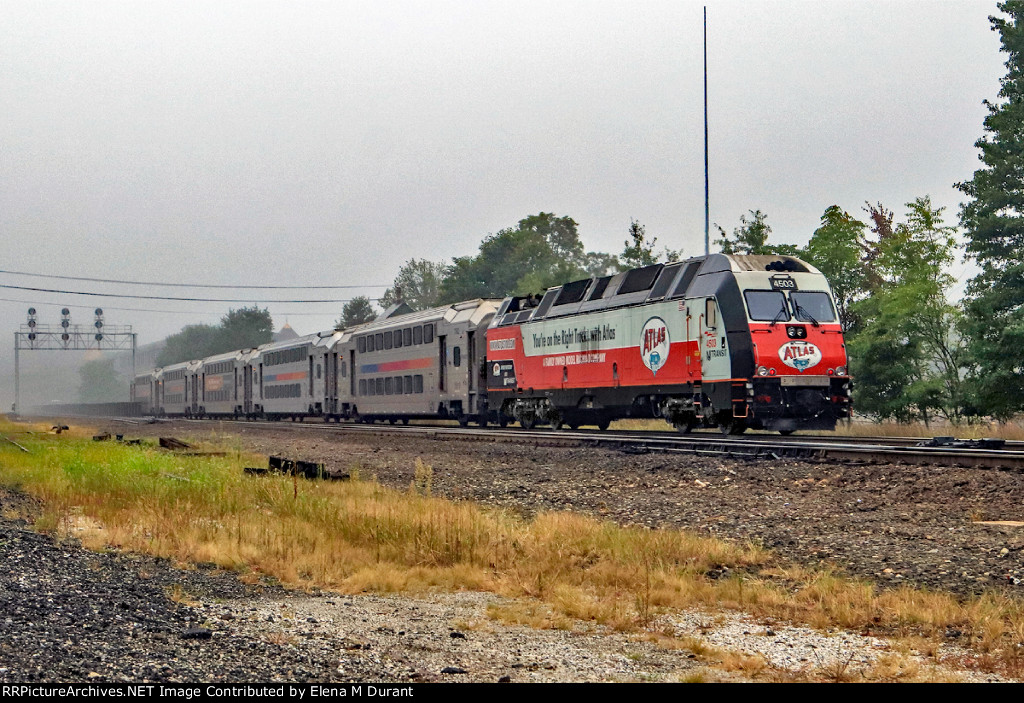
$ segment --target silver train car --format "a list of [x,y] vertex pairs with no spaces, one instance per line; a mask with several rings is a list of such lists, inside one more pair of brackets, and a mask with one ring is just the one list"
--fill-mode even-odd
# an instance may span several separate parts
[[407,422],[411,419],[445,418],[457,420],[464,425],[472,421],[485,424],[488,416],[484,362],[486,355],[486,330],[501,301],[478,299],[422,311],[391,315],[338,333],[327,351],[330,367],[337,358],[336,390],[338,417],[366,421]]
[[486,382],[486,331],[502,301],[479,299],[412,313],[403,305],[387,311],[376,320],[344,330],[334,330],[167,366],[136,377],[132,395],[143,413],[175,417],[235,417],[302,420],[307,417],[320,417],[327,421],[353,420],[366,422],[440,418],[484,424],[488,421]]
[[196,417],[240,417],[243,413],[244,394],[242,391],[244,359],[254,350],[249,349],[225,353],[200,360],[194,372],[198,377],[198,392],[192,397],[191,414]]
[[243,382],[249,384],[248,395],[251,399],[246,415],[274,419],[289,417],[294,420],[322,414],[322,401],[314,397],[314,380],[318,375],[322,378],[323,370],[314,357],[314,345],[321,339],[318,333],[285,341],[270,343],[259,347],[249,355],[245,363],[248,372],[243,374]]

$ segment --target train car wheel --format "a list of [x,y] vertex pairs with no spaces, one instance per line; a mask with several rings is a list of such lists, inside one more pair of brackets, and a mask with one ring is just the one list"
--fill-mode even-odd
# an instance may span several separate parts
[[597,422],[597,426],[600,431],[607,431],[610,425],[610,420],[606,419],[603,419]]
[[458,420],[459,425],[464,428],[468,427],[469,423],[469,419],[468,416],[460,416]]
[[501,428],[506,428],[508,425],[508,420],[503,414],[499,419],[498,423]]
[[682,434],[688,434],[694,429],[694,425],[693,421],[687,420],[685,421],[673,423],[677,431]]
[[520,426],[526,430],[530,430],[536,427],[536,417],[530,413],[527,417],[520,419]]
[[779,434],[783,436],[787,436],[791,435],[796,431],[793,429],[788,429],[784,430],[779,430]]

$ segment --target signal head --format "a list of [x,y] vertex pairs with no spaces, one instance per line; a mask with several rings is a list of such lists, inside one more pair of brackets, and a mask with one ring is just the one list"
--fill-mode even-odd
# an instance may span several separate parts
[[67,316],[70,314],[70,310],[66,307],[62,308],[61,313],[63,316]]
[[101,316],[103,315],[103,311],[102,308],[96,308],[95,311],[94,310],[96,316]]
[[28,309],[28,316],[32,316],[36,315],[36,310],[33,306]]

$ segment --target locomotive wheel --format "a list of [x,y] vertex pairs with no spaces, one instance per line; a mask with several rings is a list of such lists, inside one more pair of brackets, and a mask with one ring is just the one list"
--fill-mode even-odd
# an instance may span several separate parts
[[520,425],[523,429],[527,430],[531,430],[535,428],[537,423],[535,416],[532,414],[524,418],[520,419]]
[[596,423],[598,428],[601,432],[608,430],[610,424],[610,420],[606,419],[601,419]]
[[505,429],[508,425],[508,419],[505,415],[501,415],[498,422],[500,427]]
[[460,416],[458,420],[460,427],[466,428],[469,424],[469,420],[468,416]]
[[720,429],[723,435],[741,435],[746,431],[747,427],[745,421],[739,418],[729,418],[723,420],[720,424]]

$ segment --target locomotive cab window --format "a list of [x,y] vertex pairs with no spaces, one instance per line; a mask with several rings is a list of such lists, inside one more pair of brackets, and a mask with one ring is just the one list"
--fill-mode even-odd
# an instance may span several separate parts
[[717,329],[717,304],[713,298],[707,298],[705,306],[705,312],[704,323],[706,328],[711,329]]
[[812,322],[834,322],[836,319],[831,299],[828,294],[824,292],[802,291],[798,292],[794,291],[789,295],[797,321]]
[[751,320],[757,321],[778,322],[789,321],[790,315],[784,293],[780,291],[752,291],[744,291],[744,295]]

